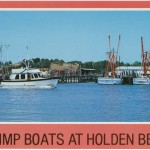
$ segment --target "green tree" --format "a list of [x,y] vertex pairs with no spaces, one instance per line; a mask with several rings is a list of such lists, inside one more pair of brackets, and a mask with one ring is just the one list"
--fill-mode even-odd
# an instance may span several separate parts
[[141,66],[141,62],[137,61],[136,60],[133,64],[133,66]]
[[40,62],[40,58],[34,58],[32,59],[35,64],[39,62]]

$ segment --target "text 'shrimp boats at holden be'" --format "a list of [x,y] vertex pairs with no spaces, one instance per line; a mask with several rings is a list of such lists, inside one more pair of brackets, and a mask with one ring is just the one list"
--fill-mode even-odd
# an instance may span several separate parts
[[41,69],[35,68],[30,68],[29,61],[28,59],[27,64],[23,63],[25,64],[25,68],[13,69],[12,69],[10,74],[8,75],[8,79],[5,79],[5,77],[2,77],[1,83],[0,86],[3,87],[19,87],[24,88],[24,87],[47,88],[54,88],[56,87],[58,82],[58,78],[56,77],[49,77],[48,75],[44,75],[40,70]]

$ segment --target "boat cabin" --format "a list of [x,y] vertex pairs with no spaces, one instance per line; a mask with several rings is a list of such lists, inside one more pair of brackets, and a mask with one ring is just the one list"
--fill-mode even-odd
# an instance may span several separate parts
[[20,73],[16,74],[12,74],[9,76],[9,80],[35,80],[41,78],[41,74],[39,73]]

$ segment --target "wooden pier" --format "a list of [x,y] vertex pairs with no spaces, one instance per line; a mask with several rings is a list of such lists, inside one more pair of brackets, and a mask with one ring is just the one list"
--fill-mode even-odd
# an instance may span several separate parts
[[125,85],[133,85],[133,77],[122,77],[122,84]]
[[[60,76],[59,79],[59,83],[84,83],[93,82],[97,83],[98,77],[98,75],[84,75],[78,76],[80,75],[76,75],[72,76]],[[133,85],[133,78],[135,78],[135,75],[133,74],[125,74],[120,77],[122,79],[122,83],[120,84],[125,85]]]
[[122,74],[122,78],[121,76],[122,80],[122,84],[125,85],[133,85],[133,78],[137,77],[136,76],[135,72],[133,71],[129,71],[131,70],[127,71],[124,71]]
[[2,76],[3,74],[2,73],[2,69],[0,67],[0,82],[2,80]]
[[94,75],[85,75],[79,76],[75,75],[77,76],[60,76],[59,79],[59,83],[80,83],[93,82],[97,82],[97,80],[98,76]]

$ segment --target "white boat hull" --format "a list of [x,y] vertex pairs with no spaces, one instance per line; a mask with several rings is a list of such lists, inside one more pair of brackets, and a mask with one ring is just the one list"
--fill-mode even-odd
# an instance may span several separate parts
[[133,85],[150,85],[150,79],[148,78],[134,78],[133,81]]
[[22,81],[13,81],[5,80],[1,82],[1,86],[4,87],[46,87],[53,88],[57,86],[58,80],[59,79],[39,79],[41,80],[36,80]]
[[122,78],[113,78],[109,77],[111,78],[107,77],[98,77],[98,84],[109,85],[120,85],[122,80],[120,79]]

